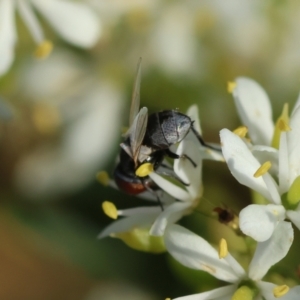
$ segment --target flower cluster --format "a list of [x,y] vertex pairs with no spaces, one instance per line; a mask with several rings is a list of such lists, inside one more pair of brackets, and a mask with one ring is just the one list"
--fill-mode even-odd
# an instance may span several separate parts
[[[191,131],[180,143],[176,151],[177,155],[188,155],[196,165],[194,167],[188,159],[177,159],[174,163],[174,170],[176,175],[184,182],[188,183],[188,186],[181,187],[164,178],[155,172],[152,172],[149,176],[158,186],[162,191],[158,193],[163,206],[163,211],[160,205],[152,206],[145,206],[132,209],[118,210],[110,203],[104,202],[104,211],[110,216],[114,218],[121,216],[126,217],[114,222],[102,231],[99,236],[101,238],[109,235],[121,238],[128,243],[128,232],[133,232],[136,245],[138,245],[133,247],[140,250],[157,252],[156,248],[149,246],[149,241],[145,244],[141,242],[140,228],[143,228],[142,233],[146,228],[147,236],[152,241],[152,236],[163,236],[167,226],[178,221],[182,217],[190,213],[197,207],[202,195],[203,190],[202,181],[202,159],[223,160],[223,156],[217,151],[202,147]],[[187,111],[187,115],[194,121],[194,126],[198,132],[201,132],[197,106],[193,106]],[[147,193],[143,196],[150,200],[157,200],[151,193]],[[132,246],[132,233],[129,238]],[[114,186],[114,182],[108,181],[110,185]],[[145,240],[145,234],[143,234],[141,239]]]
[[[237,78],[235,82],[229,84],[229,90],[233,95],[237,109],[243,123],[241,127],[233,131],[222,129],[220,135],[222,154],[200,145],[191,132],[179,144],[176,151],[178,155],[188,155],[196,164],[196,168],[188,160],[180,159],[174,160],[174,173],[185,182],[189,182],[188,186],[182,188],[154,172],[149,177],[160,187],[163,211],[160,206],[142,207],[118,211],[112,203],[106,201],[104,208],[107,214],[116,218],[120,216],[126,217],[114,222],[101,233],[100,238],[109,235],[123,239],[131,247],[144,251],[159,252],[167,250],[177,261],[187,267],[208,272],[215,277],[230,284],[207,292],[181,297],[175,299],[231,299],[235,300],[262,299],[298,299],[300,286],[289,288],[286,284],[278,285],[262,280],[270,268],[286,256],[293,242],[294,234],[291,222],[300,230],[300,144],[298,136],[300,135],[300,100],[298,100],[289,118],[287,104],[275,125],[273,122],[270,102],[266,93],[256,82],[247,78]],[[218,252],[207,241],[188,230],[175,224],[181,217],[190,213],[197,207],[202,195],[202,161],[206,158],[226,162],[229,169],[238,182],[249,187],[265,199],[263,203],[247,205],[239,214],[239,231],[258,242],[247,272],[228,251],[227,240],[221,239]],[[201,133],[196,109],[194,105],[187,113],[195,121],[198,132]],[[249,138],[245,137],[249,132]],[[161,237],[158,242],[157,237]]]
[[14,50],[17,40],[17,32],[15,22],[15,11],[18,11],[23,21],[26,25],[38,47],[35,52],[35,56],[42,58],[47,56],[51,51],[53,46],[51,42],[44,37],[43,30],[34,12],[34,8],[45,17],[45,18],[63,39],[79,47],[88,48],[93,46],[97,41],[100,35],[100,24],[97,16],[86,4],[78,2],[54,0],[47,1],[33,0],[0,0],[0,75],[3,75],[10,67],[14,59]]
[[[270,49],[279,42],[267,38],[274,11],[267,20],[262,12],[258,18],[257,11],[272,11],[257,3],[240,4],[238,0],[227,2],[205,1],[204,5],[192,1],[189,5],[177,1],[165,3],[157,0],[135,1],[59,0],[0,0],[0,78],[8,73],[11,68],[17,72],[16,81],[22,82],[19,87],[15,80],[3,81],[17,97],[22,94],[16,106],[26,108],[15,129],[13,124],[9,130],[2,123],[14,118],[15,110],[0,96],[0,137],[9,166],[4,173],[10,175],[15,186],[22,195],[31,199],[52,199],[75,191],[87,185],[94,177],[95,172],[105,163],[120,126],[123,94],[116,69],[125,71],[128,63],[137,53],[150,57],[152,69],[177,82],[178,78],[193,76],[202,82],[208,71],[215,69],[214,61],[224,69],[218,60],[211,58],[223,56],[223,49],[239,53],[239,60],[227,59],[236,66],[245,58],[254,59],[267,44]],[[104,201],[101,206],[105,214],[114,220],[100,232],[98,238],[113,237],[121,240],[133,249],[153,253],[166,252],[180,264],[188,268],[204,272],[226,283],[221,287],[197,291],[193,294],[172,299],[187,300],[295,300],[300,298],[300,263],[293,275],[282,272],[280,279],[272,277],[290,250],[294,240],[294,230],[300,230],[300,95],[290,113],[288,103],[283,104],[282,112],[275,122],[269,97],[262,87],[250,78],[240,77],[228,84],[228,91],[232,96],[242,125],[234,130],[222,126],[219,144],[211,144],[203,140],[197,105],[190,106],[185,116],[176,110],[166,111],[178,115],[176,121],[167,115],[152,114],[157,116],[156,123],[151,123],[147,108],[139,109],[140,76],[136,76],[130,126],[120,147],[119,162],[112,179],[104,172],[99,172],[97,178],[102,184],[125,191],[145,200],[136,207],[117,208],[113,201]],[[196,212],[203,214],[204,187],[202,177],[204,160],[215,161],[240,184],[249,189],[253,201],[236,213],[224,199],[211,199],[211,218],[228,226],[233,236],[245,245],[245,252],[238,251],[236,245],[221,232],[220,245],[214,246],[207,240],[178,224],[183,218]],[[298,47],[291,46],[299,39],[281,34],[285,47],[282,56],[274,65],[274,56],[268,59],[281,73],[298,72],[298,67],[293,58],[298,55]],[[95,47],[100,37],[104,37],[96,50],[87,55],[80,50]],[[296,22],[285,23],[286,28],[292,27],[296,37],[300,33]],[[31,61],[19,45],[32,51],[35,59]],[[13,66],[16,53],[22,53],[20,60]],[[209,106],[216,116],[219,108]],[[13,141],[24,145],[20,151]],[[214,45],[219,49],[214,53],[209,50]],[[222,29],[224,39],[216,32]],[[125,41],[127,34],[132,44]],[[151,130],[156,125],[161,131]],[[21,76],[17,70],[24,70]]]

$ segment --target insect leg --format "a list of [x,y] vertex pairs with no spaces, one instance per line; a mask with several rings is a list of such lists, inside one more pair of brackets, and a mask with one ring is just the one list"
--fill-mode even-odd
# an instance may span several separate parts
[[161,208],[162,212],[164,209],[163,205],[156,191],[149,186],[144,178],[141,178],[141,182],[142,180],[143,185],[146,189],[148,191],[152,193],[156,198],[158,203]]
[[163,167],[158,169],[155,172],[158,174],[167,176],[173,178],[178,181],[182,184],[186,186],[189,186],[190,184],[185,182],[179,177],[176,174],[171,167],[168,166],[164,164],[161,164],[160,167]]
[[211,149],[214,150],[221,152],[221,148],[220,147],[216,147],[206,144],[202,137],[197,131],[194,127],[193,124],[194,121],[193,120],[191,127],[192,130],[195,135],[201,144],[203,146]]
[[171,158],[175,159],[184,158],[188,159],[194,167],[197,167],[197,165],[189,156],[184,154],[180,155],[177,154],[168,149],[165,150],[166,155],[170,157]]

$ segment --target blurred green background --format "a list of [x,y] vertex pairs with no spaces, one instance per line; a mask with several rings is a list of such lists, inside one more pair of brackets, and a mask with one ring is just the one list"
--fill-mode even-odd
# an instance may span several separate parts
[[[248,76],[260,83],[267,91],[273,105],[274,121],[279,114],[285,101],[292,106],[298,96],[300,76],[300,3],[295,1],[271,0],[184,1],[132,0],[84,1],[93,8],[101,22],[102,32],[97,44],[91,49],[83,50],[70,45],[59,38],[44,19],[40,18],[45,34],[54,44],[54,50],[47,59],[40,61],[35,59],[32,54],[36,46],[18,14],[16,14],[18,39],[13,66],[0,80],[1,102],[13,116],[2,115],[0,122],[0,186],[1,190],[0,229],[1,242],[0,251],[0,299],[82,299],[86,300],[137,299],[152,300],[181,296],[208,289],[222,284],[210,276],[181,267],[166,254],[156,255],[141,253],[128,248],[120,241],[109,238],[98,240],[97,235],[111,220],[101,211],[101,203],[105,200],[113,201],[120,208],[139,206],[142,201],[96,183],[95,174],[100,170],[113,171],[121,139],[121,128],[127,125],[131,94],[138,58],[143,57],[141,95],[141,104],[153,111],[178,108],[184,113],[190,104],[198,104],[204,139],[211,142],[218,142],[218,131],[225,127],[233,130],[240,125],[231,95],[227,91],[227,82],[239,76]],[[207,211],[223,204],[238,213],[251,199],[249,191],[236,183],[223,163],[205,162],[203,171],[204,189],[204,205],[208,205]],[[181,221],[184,225],[214,243],[224,236],[229,239],[233,252],[238,251],[241,259],[245,246],[241,238],[237,238],[229,229],[203,214],[195,213]],[[295,242],[288,256],[277,267],[282,275],[297,280],[296,271],[300,260],[297,251],[300,236],[297,232]]]

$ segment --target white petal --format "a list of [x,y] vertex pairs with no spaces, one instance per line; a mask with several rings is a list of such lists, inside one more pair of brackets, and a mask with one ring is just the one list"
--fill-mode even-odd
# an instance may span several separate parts
[[296,286],[292,288],[290,288],[289,292],[285,295],[279,298],[281,300],[299,300],[300,290],[300,286],[298,286],[300,285]]
[[168,194],[163,191],[160,190],[156,191],[156,195],[155,195],[151,192],[147,191],[137,195],[137,197],[141,199],[146,200],[157,203],[157,196],[159,197],[160,201],[164,204],[169,204],[174,202],[174,198],[172,197]]
[[296,211],[288,210],[286,213],[287,216],[300,231],[300,211]]
[[298,177],[300,174],[300,138],[299,140],[300,132],[300,108],[299,106],[292,116],[290,122],[290,126],[292,130],[287,133],[288,137],[288,141],[289,163],[289,168],[290,172],[289,176],[290,184],[291,185],[297,176]]
[[[206,159],[211,160],[225,162],[224,158],[221,151],[213,150],[205,147],[201,147],[200,150],[201,155],[202,159]],[[211,146],[217,149],[220,148],[220,145],[215,143],[206,143],[206,144]]]
[[14,59],[14,48],[16,41],[17,36],[15,26],[14,14],[15,6],[15,2],[11,0],[2,0],[0,3],[0,61],[0,76],[4,74],[8,70],[12,63]]
[[142,207],[137,207],[133,208],[125,209],[118,210],[118,216],[130,216],[138,214],[156,213],[157,215],[161,212],[161,208],[158,206],[144,206]]
[[117,233],[126,232],[136,227],[150,227],[152,222],[154,221],[158,214],[159,213],[139,213],[141,214],[132,215],[132,216],[119,219],[113,222],[104,229],[98,236],[98,238],[103,238],[109,236],[110,234]]
[[35,14],[34,13],[32,8],[28,1],[24,1],[20,0],[22,1],[18,1],[18,10],[24,22],[28,28],[34,39],[37,44],[40,44],[45,40],[43,31]]
[[223,155],[232,174],[236,179],[240,183],[249,187],[253,189],[271,201],[273,201],[271,196],[265,183],[262,177],[256,178],[253,175],[258,169],[261,165],[253,155],[241,138],[227,129],[222,129],[220,133]]
[[[275,298],[273,294],[273,290],[276,286],[275,284],[267,282],[260,281],[256,283],[260,291],[260,294],[267,300],[275,300],[279,298]],[[282,299],[281,296],[280,299]]]
[[292,244],[294,236],[292,226],[290,222],[280,221],[276,227],[273,234],[270,239],[264,242],[258,243],[254,256],[249,267],[249,277],[254,280],[261,280],[271,267],[285,257],[289,250]]
[[58,33],[69,42],[78,46],[86,48],[91,47],[96,43],[100,35],[100,25],[98,17],[91,8],[82,3],[63,0],[51,0],[45,1],[35,0],[31,0],[36,7],[44,16]]
[[296,286],[290,289],[287,294],[278,298],[274,297],[273,293],[273,289],[277,286],[276,285],[272,283],[266,282],[260,281],[262,282],[257,282],[257,286],[258,286],[261,292],[261,293],[266,300],[279,300],[277,299],[284,300],[299,300],[300,288],[300,286]]
[[230,266],[231,268],[234,272],[240,279],[245,278],[246,278],[246,273],[242,266],[239,263],[229,252],[226,257],[224,259]]
[[215,289],[210,291],[192,295],[177,298],[171,299],[174,300],[231,300],[233,294],[237,288],[236,285],[229,285],[227,286]]
[[265,205],[257,205],[253,204],[248,206],[241,211],[239,216],[240,220],[239,222],[240,228],[243,233],[251,237],[255,240],[259,242],[263,242],[270,238],[278,222],[284,220],[285,216],[285,211],[282,205],[271,205],[273,204]]
[[300,108],[300,94],[299,92],[297,100],[293,108],[291,115],[292,116],[298,108],[299,106]]
[[237,86],[234,89],[233,94],[236,106],[241,119],[244,125],[248,127],[250,137],[254,144],[270,145],[273,134],[274,128],[274,124],[272,120],[272,111],[270,103],[268,96],[262,87],[257,83],[251,79],[243,77],[240,77],[236,79]]
[[165,232],[165,245],[169,253],[184,266],[198,270],[203,270],[209,273],[219,279],[228,282],[237,282],[239,279],[225,260],[220,260],[217,252],[209,243],[199,236],[184,228],[178,225],[170,225]]
[[187,159],[176,159],[174,162],[174,171],[184,182],[189,183],[189,186],[186,186],[186,188],[190,194],[192,199],[200,198],[202,194],[202,157],[197,145],[192,141],[184,139],[179,145],[176,153],[179,155],[186,155],[190,157],[196,165],[196,167],[193,166],[191,162]]
[[281,205],[282,204],[281,199],[281,197],[279,193],[279,187],[273,177],[268,172],[263,175],[262,176],[263,179],[267,187],[268,191],[271,196],[271,201],[275,204],[277,204]]
[[184,201],[190,201],[191,199],[190,195],[184,190],[167,180],[162,177],[154,172],[152,172],[149,176],[161,189],[165,191],[176,199]]
[[[187,137],[186,139],[192,137],[191,140],[194,141],[197,146],[199,146],[200,144],[200,150],[202,159],[207,159],[211,160],[224,161],[223,155],[222,155],[221,151],[215,151],[211,149],[204,147],[201,146],[199,140],[196,137],[192,132],[190,132]],[[202,131],[201,128],[199,115],[198,111],[198,107],[197,105],[193,105],[188,109],[187,114],[191,119],[194,123],[194,127],[199,134],[202,135]],[[207,144],[218,149],[220,148],[220,144],[208,143]]]
[[272,165],[269,171],[268,172],[276,177],[278,176],[278,150],[272,147],[260,145],[254,145],[251,149],[252,152],[256,159],[262,164],[267,161],[270,161]]
[[169,206],[162,212],[159,215],[152,226],[150,230],[150,234],[154,236],[161,236],[164,234],[166,226],[179,220],[182,216],[186,214],[191,207],[192,203],[190,202],[175,202]]
[[194,120],[193,126],[194,124],[194,127],[199,134],[202,135],[202,132],[200,124],[199,110],[197,105],[193,105],[189,107],[186,114],[190,117],[193,122]]

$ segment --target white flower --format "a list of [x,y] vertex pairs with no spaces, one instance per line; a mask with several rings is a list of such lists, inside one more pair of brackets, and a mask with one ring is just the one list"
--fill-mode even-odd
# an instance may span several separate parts
[[22,84],[21,89],[26,99],[30,99],[31,115],[32,123],[39,133],[51,137],[59,135],[59,139],[48,139],[47,143],[37,145],[19,159],[15,169],[15,188],[28,198],[33,200],[52,199],[63,194],[71,193],[85,186],[95,179],[95,174],[100,166],[104,166],[111,154],[111,149],[118,139],[124,100],[120,89],[111,81],[102,76],[99,81],[99,76],[95,76],[90,70],[78,57],[69,51],[61,51],[57,47],[51,56],[45,61],[35,61],[24,68],[21,79]]
[[18,10],[20,15],[38,46],[36,54],[39,57],[44,57],[52,50],[52,44],[45,40],[44,33],[34,12],[34,8],[42,15],[59,34],[63,38],[69,42],[80,47],[86,48],[94,45],[99,37],[100,33],[100,23],[95,13],[85,4],[66,0],[0,0],[0,75],[4,74],[8,69],[14,60],[14,48],[17,41],[17,36],[15,22],[15,10]]
[[271,142],[274,131],[274,123],[272,119],[272,110],[270,102],[268,96],[261,86],[254,81],[248,78],[242,77],[238,77],[235,81],[232,93],[233,95],[238,112],[243,124],[247,127],[249,131],[249,135],[253,144],[258,145],[262,145],[271,146]]
[[[235,295],[235,299],[250,299],[263,300],[261,299],[276,300],[275,295],[281,299],[290,300],[295,300],[299,298],[300,286],[290,289],[286,286],[280,286],[279,291],[274,284],[262,281],[262,279],[271,267],[285,257],[292,243],[293,237],[293,230],[291,224],[287,222],[283,222],[279,225],[280,229],[270,239],[262,243],[258,244],[247,273],[242,267],[228,252],[225,239],[220,244],[219,254],[206,240],[188,230],[178,225],[171,225],[166,230],[164,238],[166,247],[169,253],[178,261],[185,266],[193,269],[206,271],[215,277],[226,282],[230,283],[230,285],[212,290],[212,291],[176,298],[173,300],[221,300],[219,299],[230,300]],[[241,289],[256,293],[252,298],[239,298],[238,295]]]
[[[188,159],[178,159],[174,161],[174,170],[178,177],[190,185],[183,188],[170,182],[154,172],[149,175],[154,182],[164,191],[173,197],[171,199],[168,195],[160,194],[164,209],[162,212],[160,206],[140,207],[134,209],[122,210],[117,210],[117,215],[128,217],[116,221],[103,230],[99,236],[101,238],[109,235],[128,231],[133,228],[140,227],[146,228],[151,226],[150,235],[157,236],[162,236],[168,224],[174,223],[185,215],[190,213],[197,205],[202,195],[202,161],[205,157],[217,160],[223,160],[222,155],[216,151],[210,150],[201,146],[201,151],[199,151],[199,141],[195,137],[191,131],[180,143],[177,149],[176,153],[180,155],[183,154],[188,155],[196,164],[195,168]],[[199,123],[198,110],[196,106],[192,106],[187,113],[194,121],[194,125],[197,131],[201,132]]]
[[[299,179],[300,173],[300,159],[299,155],[300,147],[299,137],[300,131],[300,109],[298,105],[299,100],[291,116],[290,125],[288,125],[288,119],[286,111],[281,117],[277,123],[275,136],[280,136],[276,163],[276,180],[267,172],[272,163],[268,163],[262,165],[246,143],[238,136],[226,129],[223,129],[220,134],[223,154],[229,168],[233,176],[241,183],[251,188],[259,193],[272,204],[266,205],[250,205],[243,209],[240,214],[240,227],[243,232],[258,241],[265,241],[272,235],[279,223],[288,218],[300,229],[300,209],[299,205],[300,195]],[[271,119],[271,112],[268,98],[266,94],[259,85],[250,79],[240,78],[233,92],[238,110],[243,121],[248,127],[251,140],[255,142],[270,145],[275,128]],[[268,161],[274,161],[274,157],[267,150],[264,157]]]

